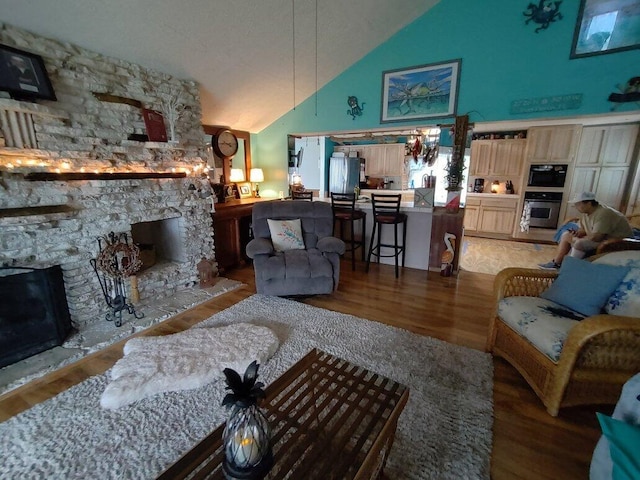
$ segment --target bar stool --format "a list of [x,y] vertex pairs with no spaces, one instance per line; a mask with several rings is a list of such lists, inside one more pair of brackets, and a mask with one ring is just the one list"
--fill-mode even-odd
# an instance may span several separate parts
[[[395,275],[397,279],[399,274],[398,261],[399,254],[402,254],[402,265],[404,268],[405,262],[405,256],[407,225],[407,215],[399,212],[402,194],[385,195],[372,194],[373,220],[373,226],[366,267],[368,273],[372,254],[379,258],[377,260],[379,264],[380,257],[395,257]],[[394,225],[394,243],[381,243],[382,225]],[[403,223],[403,239],[401,246],[398,242],[398,225]],[[381,254],[381,247],[394,249],[392,254]],[[376,229],[378,234],[376,247],[374,247],[376,233]]]
[[[362,261],[365,261],[364,239],[364,235],[366,224],[366,212],[355,208],[356,197],[355,193],[337,193],[331,192],[331,202],[333,211],[334,223],[338,220],[340,231],[340,238],[350,246],[345,250],[351,252],[352,270],[355,270],[355,249],[361,248]],[[359,241],[355,235],[355,221],[362,221],[361,228],[361,235]],[[349,238],[345,238],[345,224],[350,224],[350,234]]]
[[295,200],[302,200],[313,201],[313,192],[311,191],[297,191],[292,192],[292,199]]

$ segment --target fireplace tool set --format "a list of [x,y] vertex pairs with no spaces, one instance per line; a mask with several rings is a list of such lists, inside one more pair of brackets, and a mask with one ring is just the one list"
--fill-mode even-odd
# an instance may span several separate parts
[[90,262],[98,278],[106,303],[111,310],[105,315],[106,321],[113,321],[118,328],[122,325],[122,311],[126,310],[137,319],[143,318],[145,314],[136,312],[134,305],[127,301],[124,279],[136,273],[143,263],[139,260],[140,250],[135,244],[129,244],[127,233],[116,234],[112,231],[106,236],[97,239],[100,252],[95,260],[91,258]]

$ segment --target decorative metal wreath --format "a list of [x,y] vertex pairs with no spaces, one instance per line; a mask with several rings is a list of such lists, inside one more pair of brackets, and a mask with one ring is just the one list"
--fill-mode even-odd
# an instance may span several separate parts
[[107,245],[100,252],[96,260],[96,268],[112,277],[119,278],[129,277],[141,269],[142,263],[139,258],[140,252],[139,248],[135,245],[130,245],[126,242],[112,236],[110,240],[107,240]]

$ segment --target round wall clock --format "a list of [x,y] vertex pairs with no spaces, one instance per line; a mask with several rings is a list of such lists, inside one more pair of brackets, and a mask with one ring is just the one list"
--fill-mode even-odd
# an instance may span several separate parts
[[215,134],[212,138],[212,147],[216,155],[222,158],[229,158],[234,156],[238,150],[238,139],[229,129],[222,129]]

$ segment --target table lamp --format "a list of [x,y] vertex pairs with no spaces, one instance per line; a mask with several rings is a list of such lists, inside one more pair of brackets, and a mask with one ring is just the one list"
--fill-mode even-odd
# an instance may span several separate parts
[[231,168],[229,176],[229,182],[231,183],[235,183],[244,182],[245,180],[245,176],[243,170],[238,168]]
[[264,181],[264,176],[262,168],[251,168],[250,173],[250,177],[249,181],[255,184],[254,193],[254,197],[258,198],[260,197],[259,190],[259,183]]

